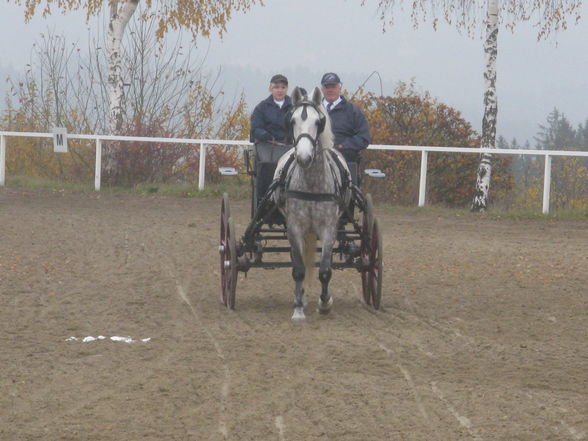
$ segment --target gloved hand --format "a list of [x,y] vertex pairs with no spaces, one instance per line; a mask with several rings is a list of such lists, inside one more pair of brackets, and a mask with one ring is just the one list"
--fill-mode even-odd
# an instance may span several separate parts
[[260,140],[264,142],[268,142],[273,140],[274,139],[272,135],[268,132],[267,132],[262,135]]

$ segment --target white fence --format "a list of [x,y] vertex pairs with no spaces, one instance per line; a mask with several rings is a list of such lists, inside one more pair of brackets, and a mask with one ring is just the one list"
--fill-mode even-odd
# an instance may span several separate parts
[[[588,157],[588,152],[515,149],[478,149],[458,147],[413,146],[392,145],[370,145],[368,149],[380,150],[421,151],[421,161],[418,206],[421,207],[425,206],[428,152],[479,154],[483,153],[507,155],[528,155],[545,157],[543,199],[543,214],[549,213],[551,178],[551,162],[553,156]],[[99,192],[101,184],[101,173],[102,141],[147,142],[186,144],[198,145],[200,150],[198,189],[203,190],[205,183],[206,145],[250,146],[251,142],[245,141],[198,139],[141,137],[96,135],[68,134],[67,139],[77,139],[94,140],[96,147],[95,172],[95,189]],[[5,186],[5,162],[7,146],[7,137],[22,137],[53,138],[54,133],[18,132],[0,131],[0,186]]]

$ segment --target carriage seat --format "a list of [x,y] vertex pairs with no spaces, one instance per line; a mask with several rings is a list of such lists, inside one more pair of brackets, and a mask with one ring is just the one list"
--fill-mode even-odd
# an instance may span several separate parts
[[254,196],[256,206],[267,191],[273,179],[277,164],[281,156],[289,150],[288,146],[277,145],[265,142],[260,142],[255,144],[254,149],[255,183],[255,192]]

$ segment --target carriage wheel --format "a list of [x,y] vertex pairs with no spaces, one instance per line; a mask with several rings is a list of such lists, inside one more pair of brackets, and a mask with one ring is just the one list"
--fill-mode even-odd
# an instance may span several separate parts
[[382,252],[383,245],[382,236],[378,221],[375,217],[373,211],[373,202],[370,194],[366,194],[365,199],[365,209],[363,213],[362,236],[360,251],[361,261],[361,272],[363,300],[368,305],[372,305],[375,309],[379,309],[381,304],[382,282],[383,269]]
[[224,237],[221,237],[220,253],[221,267],[221,302],[230,309],[234,309],[235,305],[235,300],[237,277],[238,272],[237,263],[237,257],[234,224],[232,218],[229,217],[224,228]]
[[361,271],[363,299],[366,304],[371,305],[372,303],[370,291],[368,270],[370,263],[370,259],[371,255],[370,250],[374,220],[373,211],[373,203],[371,195],[368,193],[365,197],[365,206],[362,215],[362,226],[361,255],[361,263],[362,267]]
[[228,223],[228,220],[230,216],[230,210],[229,197],[226,191],[223,195],[221,206],[220,228],[221,240],[222,242],[223,238],[224,232]]
[[220,261],[221,285],[221,302],[233,310],[235,301],[235,293],[237,273],[235,233],[233,223],[230,217],[230,207],[228,194],[224,192],[221,206],[220,229],[220,243],[219,247]]
[[219,231],[220,231],[219,255],[220,259],[221,286],[220,297],[221,295],[221,300],[226,306],[225,293],[224,264],[225,258],[224,251],[226,247],[226,244],[228,220],[230,216],[230,210],[229,197],[227,193],[224,193],[221,204],[220,225]]
[[367,224],[368,231],[371,235],[371,229],[373,225],[374,221],[374,213],[372,195],[368,192],[365,196],[365,210],[363,214],[364,218],[364,228]]
[[380,309],[382,292],[383,272],[383,245],[382,234],[380,229],[378,220],[374,219],[370,240],[371,240],[370,251],[370,263],[366,278],[369,286],[369,292],[372,306],[377,310]]

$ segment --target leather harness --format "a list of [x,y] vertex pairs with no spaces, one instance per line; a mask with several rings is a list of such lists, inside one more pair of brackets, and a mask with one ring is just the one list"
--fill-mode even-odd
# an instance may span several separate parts
[[[335,202],[345,208],[344,193],[349,187],[350,183],[350,177],[348,172],[342,163],[335,151],[327,150],[338,169],[341,180],[340,184],[333,166],[329,167],[332,172],[336,189],[334,193],[317,193],[294,190],[287,189],[288,185],[288,172],[295,158],[294,152],[291,154],[281,170],[277,185],[284,190],[280,199],[280,206],[284,203],[286,199],[297,199],[306,201],[323,202]],[[294,143],[294,147],[303,138],[308,138],[316,149],[319,136],[324,130],[326,123],[324,115],[319,122],[316,138],[312,138],[309,134],[305,133],[299,134]],[[313,102],[306,99],[295,107],[305,106],[304,113],[306,113],[306,106],[312,106],[320,115],[321,113]],[[293,132],[292,124],[289,120],[289,129]]]

